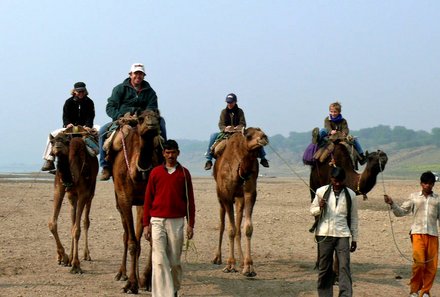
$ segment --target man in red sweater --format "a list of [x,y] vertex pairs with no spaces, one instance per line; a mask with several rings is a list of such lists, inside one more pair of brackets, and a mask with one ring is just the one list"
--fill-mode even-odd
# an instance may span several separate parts
[[193,189],[190,172],[176,161],[180,152],[176,141],[170,139],[165,142],[163,146],[163,155],[165,160],[165,164],[157,166],[151,171],[145,194],[143,223],[145,238],[152,241],[152,263],[153,267],[152,282],[152,297],[164,296],[169,297],[176,296],[181,284],[182,276],[181,256],[184,240],[184,234],[185,216],[187,220],[186,234],[188,239],[193,238],[193,231],[195,220],[195,207]]

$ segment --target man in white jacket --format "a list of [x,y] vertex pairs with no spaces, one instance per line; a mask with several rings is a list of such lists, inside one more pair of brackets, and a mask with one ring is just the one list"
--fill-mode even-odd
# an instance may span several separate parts
[[354,252],[357,248],[358,226],[358,213],[356,195],[353,191],[345,186],[345,171],[339,167],[333,167],[331,173],[331,184],[318,188],[310,209],[312,215],[319,218],[315,233],[318,244],[318,265],[319,272],[317,288],[319,297],[333,297],[333,282],[334,278],[333,265],[333,254],[336,253],[339,263],[339,296],[344,297],[350,297],[353,295],[352,290],[352,282],[350,268],[350,252]]

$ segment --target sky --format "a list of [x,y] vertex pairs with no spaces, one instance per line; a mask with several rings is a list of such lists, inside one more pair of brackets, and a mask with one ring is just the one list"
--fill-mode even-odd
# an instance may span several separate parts
[[257,1],[217,0],[161,1],[133,0],[127,1],[105,0],[47,1],[1,0],[0,5],[0,55],[1,117],[4,121],[0,128],[3,141],[0,147],[0,166],[12,164],[40,164],[48,133],[62,126],[62,107],[76,81],[85,82],[96,109],[95,124],[101,125],[110,121],[104,110],[113,87],[127,78],[131,63],[144,63],[147,74],[146,79],[157,93],[160,110],[166,121],[168,138],[181,139],[208,140],[211,133],[216,131],[220,112],[225,106],[225,96],[232,91],[238,96],[238,104],[245,112],[248,126],[261,127],[270,137],[279,134],[287,137],[291,131],[305,132],[322,125],[330,102],[339,101],[342,105],[342,112],[352,130],[387,125],[427,131],[439,126],[440,86],[440,1],[329,1],[265,0]]

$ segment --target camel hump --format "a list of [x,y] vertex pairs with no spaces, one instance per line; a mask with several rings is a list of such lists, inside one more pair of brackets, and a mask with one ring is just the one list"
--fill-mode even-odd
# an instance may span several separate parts
[[314,159],[322,163],[323,162],[327,159],[334,150],[335,146],[334,142],[330,141],[323,145],[325,146],[319,148],[315,153],[313,156]]

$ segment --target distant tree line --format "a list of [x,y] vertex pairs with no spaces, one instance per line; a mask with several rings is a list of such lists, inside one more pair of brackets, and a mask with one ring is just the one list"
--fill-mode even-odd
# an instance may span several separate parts
[[[364,148],[379,148],[385,145],[389,145],[393,144],[392,148],[396,150],[432,145],[440,148],[440,128],[433,128],[430,132],[419,130],[421,131],[416,131],[400,126],[395,126],[394,128],[384,125],[380,125],[372,128],[366,128],[359,130],[351,130],[350,134],[358,138]],[[298,153],[303,152],[311,140],[311,131],[309,132],[290,132],[288,137],[285,137],[279,134],[270,137],[270,144],[278,150],[292,151]]]

